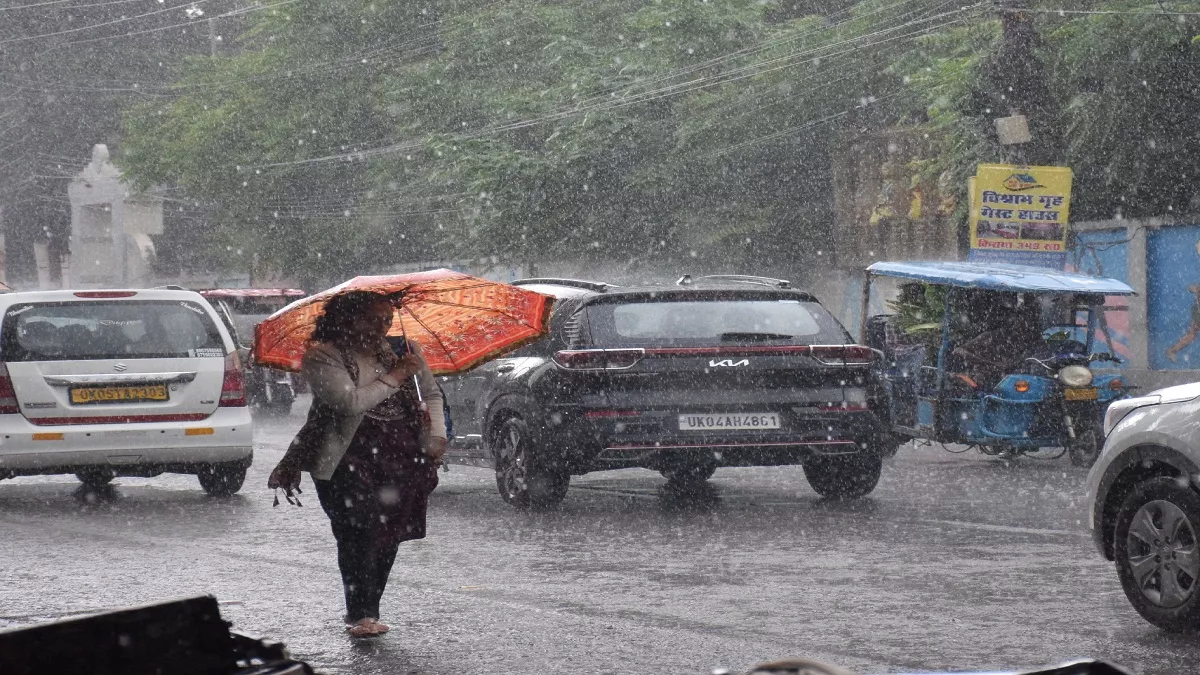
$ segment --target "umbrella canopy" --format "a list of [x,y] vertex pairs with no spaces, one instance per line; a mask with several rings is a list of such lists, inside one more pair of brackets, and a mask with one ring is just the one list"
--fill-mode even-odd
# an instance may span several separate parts
[[361,290],[390,295],[403,294],[388,335],[393,336],[405,335],[419,344],[432,371],[437,375],[462,372],[544,336],[548,329],[552,297],[515,286],[491,281],[444,269],[411,274],[356,277],[335,287],[288,305],[259,324],[255,331],[254,358],[259,365],[298,372],[317,320],[332,297],[348,291]]

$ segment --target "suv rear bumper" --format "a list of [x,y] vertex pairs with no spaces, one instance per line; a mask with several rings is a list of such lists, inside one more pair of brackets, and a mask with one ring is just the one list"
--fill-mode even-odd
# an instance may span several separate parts
[[201,421],[45,426],[32,424],[21,415],[0,415],[0,477],[39,474],[70,473],[87,468],[105,467],[118,475],[146,475],[164,471],[187,472],[212,463],[244,462],[248,465],[252,457],[252,428],[249,408],[217,408],[215,413]]
[[561,424],[547,427],[548,435],[543,445],[552,452],[560,451],[574,473],[620,468],[639,467],[655,469],[673,465],[702,462],[723,466],[771,466],[801,464],[813,456],[850,455],[865,453],[890,454],[884,445],[891,441],[891,433],[872,411],[840,413],[804,419],[805,427],[778,431],[748,431],[719,434],[658,430],[654,433],[637,433],[635,425],[624,427],[620,419],[586,419],[581,413],[571,414],[557,411]]

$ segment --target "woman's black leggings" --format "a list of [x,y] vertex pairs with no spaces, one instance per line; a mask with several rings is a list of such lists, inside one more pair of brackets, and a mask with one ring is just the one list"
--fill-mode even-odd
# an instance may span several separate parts
[[347,613],[345,619],[347,623],[354,623],[363,618],[380,618],[379,604],[397,553],[399,542],[388,537],[378,537],[377,528],[370,527],[369,519],[375,511],[367,500],[375,499],[374,495],[357,481],[352,471],[347,470],[347,463],[343,462],[329,480],[314,480],[319,501],[329,518],[338,549],[338,560],[344,586]]

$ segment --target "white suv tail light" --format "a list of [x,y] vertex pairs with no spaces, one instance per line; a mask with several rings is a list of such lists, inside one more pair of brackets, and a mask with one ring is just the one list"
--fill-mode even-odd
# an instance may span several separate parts
[[6,366],[4,363],[0,362],[0,414],[19,414],[20,410],[13,385]]
[[224,375],[219,405],[221,407],[243,407],[247,406],[243,373],[237,352],[233,351],[225,357]]

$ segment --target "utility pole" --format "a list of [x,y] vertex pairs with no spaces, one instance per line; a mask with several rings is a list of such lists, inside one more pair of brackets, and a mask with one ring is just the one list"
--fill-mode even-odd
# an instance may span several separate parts
[[[1057,116],[1044,68],[1037,54],[1039,38],[1031,17],[1027,10],[1027,0],[993,0],[1002,28],[1003,40],[999,49],[985,68],[992,91],[992,113],[997,119],[997,134],[1001,143],[1013,149],[1010,159],[1018,163],[1052,164],[1061,161],[1061,145],[1056,128]],[[1000,119],[1003,112],[1008,117]]]

